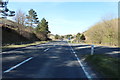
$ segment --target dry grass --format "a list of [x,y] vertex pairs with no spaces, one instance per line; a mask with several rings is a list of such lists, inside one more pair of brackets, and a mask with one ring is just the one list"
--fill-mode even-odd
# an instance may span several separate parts
[[35,41],[37,42],[26,44],[16,45],[12,45],[2,46],[2,49],[11,48],[16,48],[25,47],[29,46],[36,45],[44,43],[47,43],[49,41]]

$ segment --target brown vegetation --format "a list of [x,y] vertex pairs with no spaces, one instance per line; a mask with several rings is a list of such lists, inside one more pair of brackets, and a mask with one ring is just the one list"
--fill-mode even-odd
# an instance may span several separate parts
[[103,44],[107,45],[118,46],[118,19],[114,19],[110,20],[104,20],[101,22],[99,22],[93,26],[88,30],[84,33],[86,37],[86,42],[91,43]]

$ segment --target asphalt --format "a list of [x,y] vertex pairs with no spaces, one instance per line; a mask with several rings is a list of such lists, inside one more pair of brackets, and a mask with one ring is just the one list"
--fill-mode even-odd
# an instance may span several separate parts
[[[57,42],[52,42],[45,44],[34,46],[32,46],[24,48],[18,50],[14,50],[2,53],[2,62],[3,64],[2,66],[3,76],[1,77],[6,78],[75,78],[79,79],[82,78],[87,79],[87,77],[81,66],[73,53],[70,47],[66,41],[55,41]],[[25,63],[21,64],[24,61],[30,59],[30,60],[25,62]],[[15,67],[13,67],[17,65],[19,65],[19,66]],[[11,70],[9,71],[7,73],[7,70]],[[12,68],[14,69],[11,69]]]
[[[51,42],[44,44],[33,46],[31,46],[19,49],[8,51],[2,53],[2,73],[3,73],[2,77],[8,79],[13,78],[52,78],[50,79],[57,78],[64,78],[71,79],[71,78],[75,80],[75,79],[79,79],[88,80],[88,77],[90,77],[89,73],[90,72],[85,69],[83,65],[80,64],[81,59],[81,55],[83,55],[90,54],[91,50],[91,45],[81,44],[68,44],[67,41],[53,41],[55,42]],[[102,54],[115,55],[116,57],[116,52],[118,52],[117,55],[119,52],[119,48],[115,48],[99,46],[95,46],[95,49],[94,54]],[[87,72],[88,74],[88,75],[86,74]],[[86,70],[83,70],[84,69]]]

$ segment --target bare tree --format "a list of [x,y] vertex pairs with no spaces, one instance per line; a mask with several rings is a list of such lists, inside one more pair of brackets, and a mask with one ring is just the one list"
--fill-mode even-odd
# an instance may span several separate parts
[[25,25],[26,17],[25,13],[23,11],[19,10],[18,10],[15,17],[14,16],[15,21],[19,24]]

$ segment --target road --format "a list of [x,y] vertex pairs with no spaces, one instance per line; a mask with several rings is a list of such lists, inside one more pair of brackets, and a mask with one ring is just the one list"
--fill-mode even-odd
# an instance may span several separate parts
[[[3,78],[63,78],[84,79],[89,80],[87,79],[91,77],[90,74],[89,76],[90,72],[86,70],[81,62],[81,58],[80,60],[81,55],[89,54],[91,49],[90,46],[91,45],[79,44],[70,44],[66,41],[53,41],[55,42],[51,42],[44,44],[37,45],[35,46],[31,46],[24,48],[17,49],[5,52],[2,53],[2,64],[3,62],[2,68]],[[111,48],[99,46],[96,46],[95,49],[95,53],[101,53],[101,49],[105,50],[103,51],[104,53],[117,52],[118,50],[118,48],[113,48],[111,51]]]
[[59,41],[55,42],[53,42],[41,45],[33,46],[20,49],[16,50],[9,51],[7,52],[3,52],[3,78],[87,78],[87,77],[84,72],[72,51],[71,48],[66,41],[61,42]]

